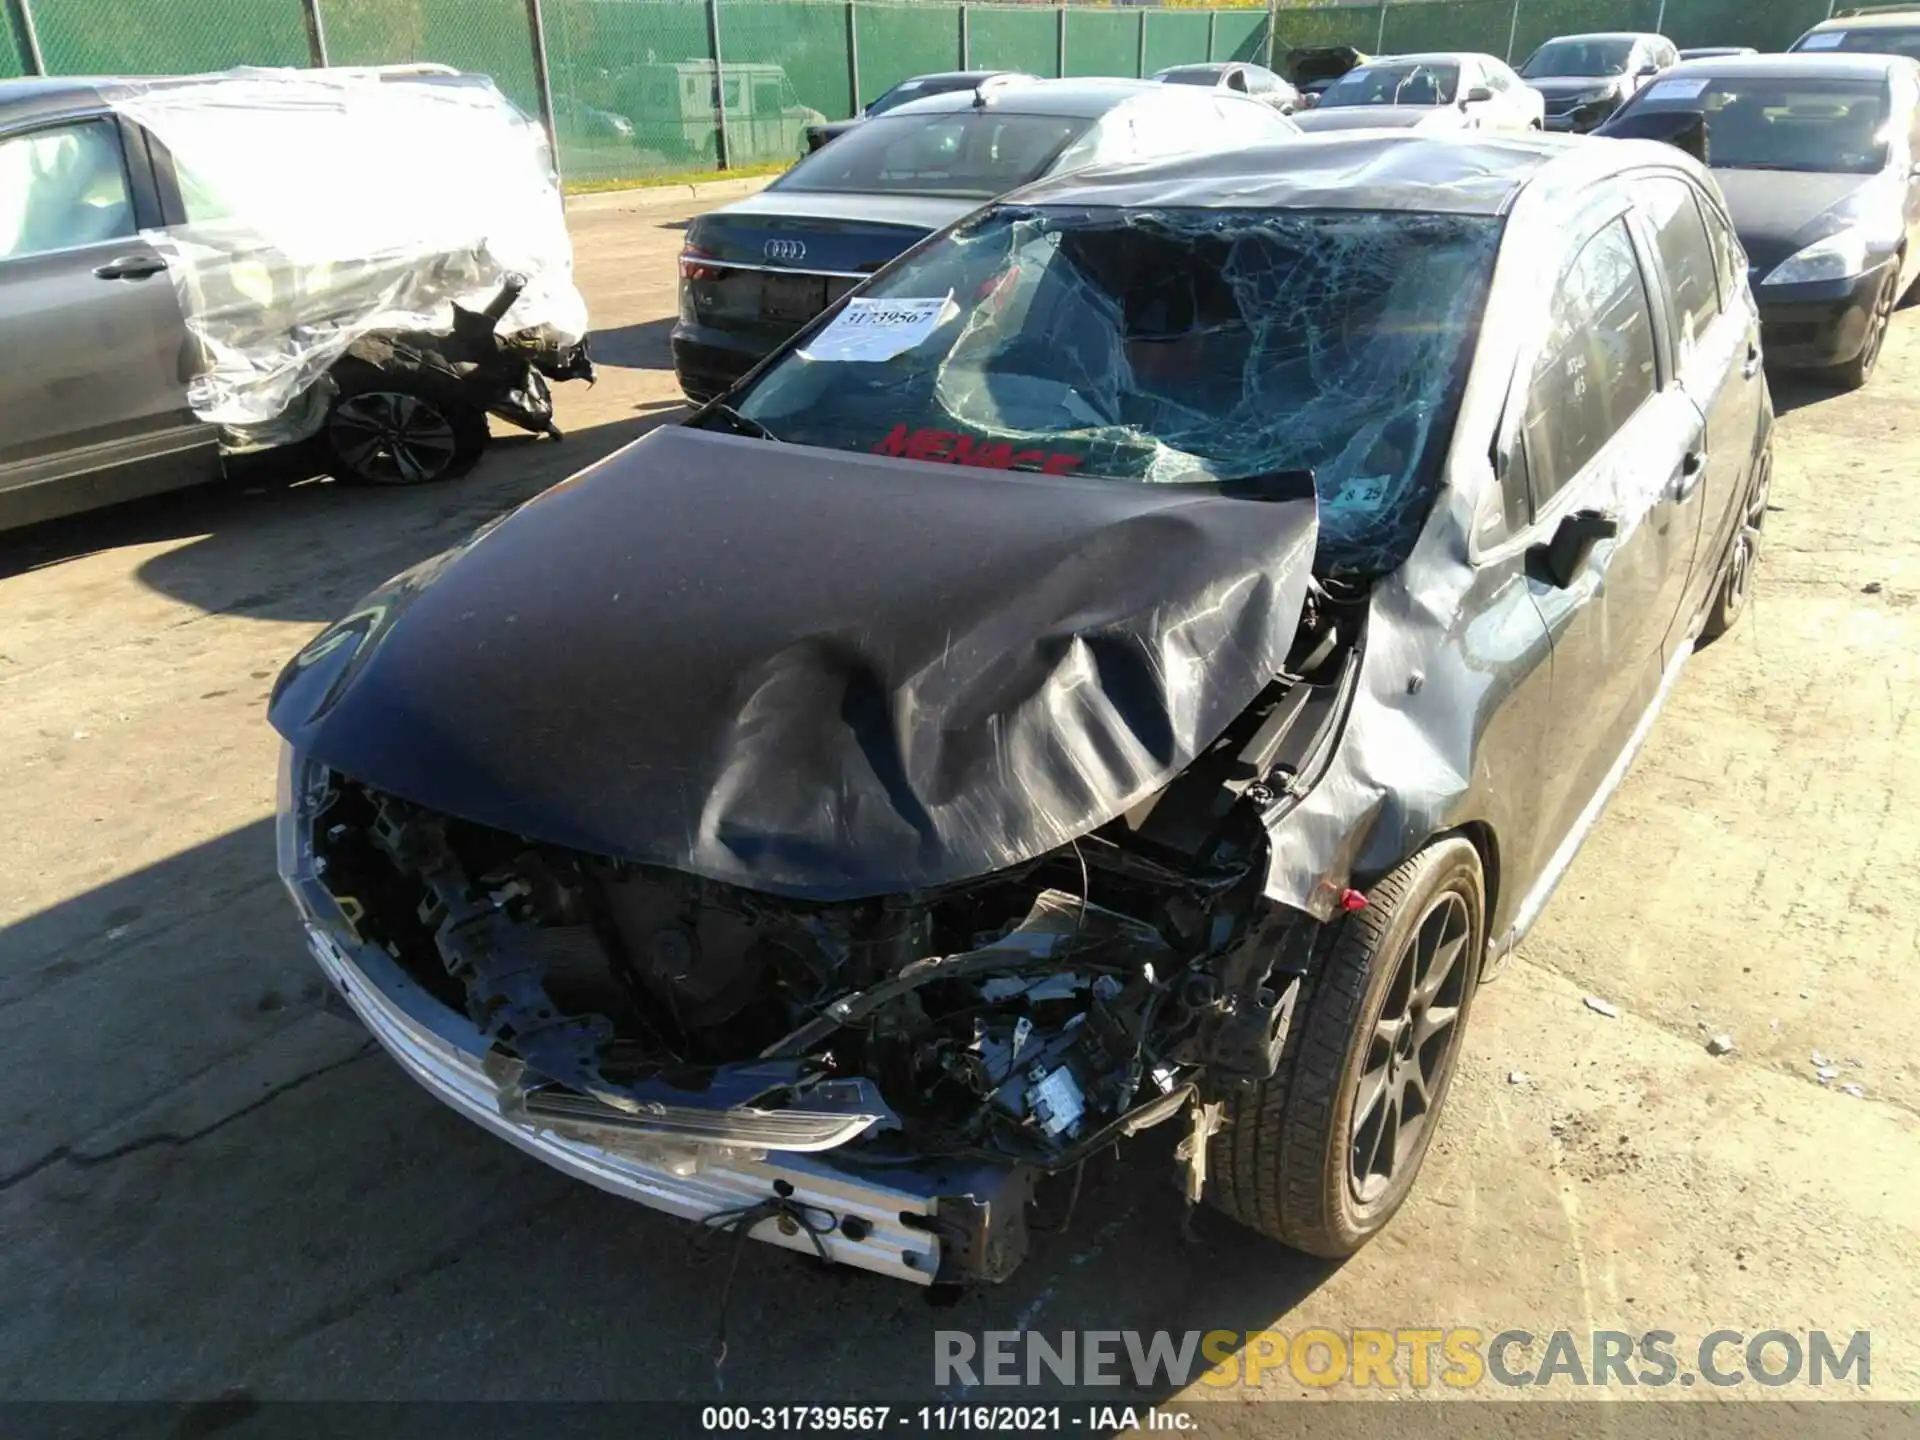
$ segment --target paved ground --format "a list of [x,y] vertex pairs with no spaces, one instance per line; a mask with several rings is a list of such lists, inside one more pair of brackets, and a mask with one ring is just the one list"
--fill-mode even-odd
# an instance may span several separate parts
[[[273,874],[270,814],[275,748],[262,705],[276,669],[316,628],[376,582],[677,411],[664,353],[680,214],[599,203],[578,217],[584,283],[604,332],[602,384],[563,396],[564,446],[513,440],[456,487],[411,494],[358,493],[271,477],[100,514],[0,541],[0,925],[0,994],[13,1116],[0,1139],[0,1389],[7,1396],[574,1397],[710,1397],[718,1270],[689,1263],[686,1228],[567,1181],[447,1113],[330,1015]],[[1184,1245],[1166,1173],[1150,1155],[1091,1174],[1071,1231],[1045,1240],[1015,1282],[936,1313],[914,1290],[754,1246],[739,1263],[728,1395],[781,1399],[928,1394],[934,1329],[1441,1326],[1874,1331],[1874,1395],[1920,1397],[1920,1079],[1913,998],[1920,951],[1920,511],[1911,492],[1920,450],[1920,313],[1902,316],[1880,380],[1863,398],[1786,397],[1769,547],[1753,613],[1694,664],[1625,789],[1517,962],[1477,1005],[1468,1064],[1419,1193],[1387,1236],[1342,1268],[1271,1250],[1212,1220]],[[1739,1048],[1714,1060],[1703,1042],[1724,1029]],[[1838,1072],[1820,1085],[1813,1051]]]

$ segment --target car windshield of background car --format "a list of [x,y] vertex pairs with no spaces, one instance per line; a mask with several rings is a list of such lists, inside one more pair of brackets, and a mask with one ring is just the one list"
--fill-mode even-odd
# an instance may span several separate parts
[[990,199],[1042,175],[1093,123],[1087,118],[1001,113],[990,109],[932,115],[889,115],[862,125],[803,160],[769,189],[804,192],[875,193]]
[[1519,72],[1525,78],[1565,77],[1613,77],[1624,73],[1633,49],[1631,41],[1571,41],[1548,43],[1535,52]]
[[1663,110],[1699,111],[1707,117],[1709,162],[1716,169],[1771,169],[1814,172],[1875,174],[1887,165],[1889,101],[1886,84],[1881,80],[1813,77],[1670,77],[1652,84],[1633,106],[1633,113]]
[[1447,105],[1454,102],[1459,86],[1459,66],[1449,64],[1414,64],[1410,65],[1374,65],[1353,71],[1329,87],[1322,97],[1321,108],[1406,105],[1413,106]]

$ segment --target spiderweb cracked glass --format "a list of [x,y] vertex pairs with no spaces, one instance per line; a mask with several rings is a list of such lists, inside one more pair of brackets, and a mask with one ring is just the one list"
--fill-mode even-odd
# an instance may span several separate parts
[[1498,223],[1483,218],[1382,213],[1153,211],[1119,213],[1005,212],[1011,236],[980,232],[958,243],[1004,245],[1011,278],[972,310],[940,365],[934,398],[955,422],[996,435],[1085,448],[1084,473],[1159,482],[1239,479],[1311,468],[1321,510],[1320,569],[1380,573],[1403,560],[1430,507],[1443,446],[1498,242]]

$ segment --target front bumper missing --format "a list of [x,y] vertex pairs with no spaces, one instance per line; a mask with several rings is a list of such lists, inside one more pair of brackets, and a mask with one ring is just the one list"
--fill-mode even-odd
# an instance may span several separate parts
[[[360,945],[351,953],[325,927],[308,920],[309,949],[331,982],[369,1031],[412,1077],[457,1112],[560,1171],[621,1197],[696,1223],[783,1195],[831,1227],[817,1237],[829,1259],[922,1285],[948,1279],[1005,1277],[1023,1252],[1027,1176],[997,1167],[938,1164],[888,1167],[883,1178],[810,1154],[702,1144],[599,1124],[597,1118],[550,1114],[526,1103],[527,1091],[515,1065],[487,1055],[487,1042],[475,1027],[417,986],[383,951]],[[769,1217],[748,1232],[755,1238],[798,1251],[815,1252],[815,1235],[782,1217]]]

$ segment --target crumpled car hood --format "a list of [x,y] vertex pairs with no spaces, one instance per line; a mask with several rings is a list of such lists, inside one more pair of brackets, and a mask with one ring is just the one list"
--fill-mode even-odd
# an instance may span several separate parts
[[276,686],[269,718],[299,752],[406,800],[532,838],[791,896],[838,900],[941,885],[1022,863],[1118,816],[1187,766],[1282,668],[1303,606],[1317,530],[1313,498],[1238,499],[1217,488],[1009,474],[770,443],[678,427],[658,431],[384,587],[294,658]]

